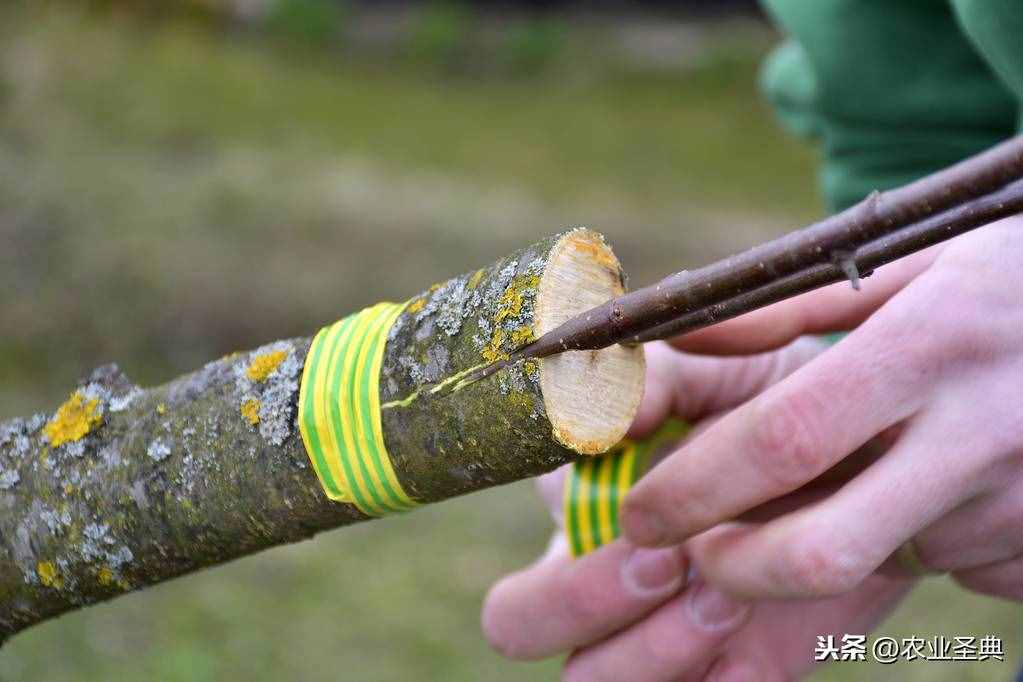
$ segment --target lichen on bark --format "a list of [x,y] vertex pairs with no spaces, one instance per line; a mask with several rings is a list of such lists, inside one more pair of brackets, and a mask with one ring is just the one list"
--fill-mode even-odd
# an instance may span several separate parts
[[544,472],[568,461],[577,454],[555,441],[545,411],[537,363],[516,363],[487,378],[435,399],[425,388],[477,366],[503,358],[534,335],[536,294],[552,248],[564,235],[555,235],[510,255],[485,268],[470,272],[435,286],[414,299],[392,327],[385,353],[380,380],[384,437],[401,484],[417,500],[434,500]]
[[[234,353],[160,387],[142,390],[112,365],[97,369],[70,392],[70,400],[53,413],[0,422],[0,641],[28,626],[67,611],[272,546],[307,538],[320,531],[367,519],[354,505],[331,502],[321,489],[298,433],[295,410],[309,338],[278,341],[250,352]],[[413,298],[389,332],[380,379],[381,398],[384,439],[398,477],[407,492],[423,503],[543,473],[573,458],[576,453],[557,441],[546,416],[537,361],[522,361],[440,398],[425,390],[513,349],[534,334],[536,292],[559,234],[490,265],[439,284]]]
[[[74,441],[46,427],[68,417],[68,411],[0,423],[0,488],[0,638],[54,615],[269,546],[308,537],[317,531],[363,518],[355,508],[326,501],[308,466],[305,451],[295,434],[294,409],[298,389],[297,380],[309,341],[302,339],[273,343],[271,351],[287,355],[255,388],[245,375],[254,358],[267,349],[223,359],[161,387],[142,391],[113,366],[102,367],[84,380],[72,395],[81,395],[103,421]],[[260,397],[262,418],[257,428],[242,416],[239,408],[254,393]]]

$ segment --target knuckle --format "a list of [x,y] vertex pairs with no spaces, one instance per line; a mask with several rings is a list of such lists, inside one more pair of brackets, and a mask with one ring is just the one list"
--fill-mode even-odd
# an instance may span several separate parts
[[[946,335],[937,332],[924,334],[917,333],[919,329],[927,329],[926,323],[922,321],[918,324],[898,332],[898,336],[888,337],[892,342],[887,354],[893,376],[898,376],[907,381],[922,381],[935,374],[948,361],[949,347],[940,341],[947,339]],[[880,342],[884,342],[883,337]]]
[[[873,367],[886,377],[898,377],[901,382],[921,385],[939,375],[945,365],[953,361],[967,326],[963,323],[966,317],[972,315],[972,306],[967,302],[960,302],[933,287],[917,286],[911,295],[897,295],[868,322],[872,331],[865,341]],[[934,314],[935,310],[955,309],[955,314]]]
[[920,358],[921,362],[928,362],[940,369],[952,368],[971,365],[986,364],[996,359],[1003,352],[1004,340],[996,322],[986,318],[975,306],[966,303],[957,307],[957,315],[942,316],[927,323],[931,331],[921,342],[921,347],[927,352]]
[[1008,349],[1007,339],[1001,334],[997,324],[992,324],[991,320],[978,320],[977,322],[962,326],[955,330],[950,331],[947,335],[949,342],[949,359],[957,364],[971,366],[987,365],[997,361]]
[[883,310],[872,323],[872,334],[866,339],[866,356],[870,357],[873,374],[886,384],[896,377],[900,383],[921,387],[937,374],[936,370],[944,363],[947,350],[941,342],[946,335],[937,333],[934,325],[942,323],[939,315],[928,318],[918,301],[895,300],[889,309]]
[[[665,478],[656,477],[656,471],[642,481],[623,500],[621,512],[623,517],[642,516],[647,513],[654,513],[664,524],[662,541],[684,538],[716,522],[712,501],[706,498],[706,489],[693,483],[702,477],[683,470],[677,470]],[[678,462],[678,467],[685,467],[684,463]]]
[[713,495],[715,490],[712,486],[696,489],[680,490],[674,501],[672,518],[673,524],[669,532],[676,539],[683,540],[710,528],[724,519],[720,505]]
[[998,300],[1010,300],[1014,293],[998,285],[1004,281],[1006,266],[1011,266],[1011,254],[1018,253],[1023,240],[1020,235],[1018,223],[1011,225],[1003,223],[990,225],[985,230],[972,235],[970,242],[953,243],[941,253],[927,275],[934,280],[936,287],[945,292],[961,292],[966,296],[978,293],[994,297]]
[[873,563],[852,547],[845,547],[831,539],[818,538],[794,543],[789,551],[782,569],[786,575],[783,579],[794,593],[805,596],[822,597],[842,594],[856,588],[873,570]]
[[[902,325],[912,337],[912,344],[905,344],[905,352],[922,368],[941,368],[945,366],[988,362],[1005,351],[1015,338],[1015,325],[1005,325],[1004,321],[1016,306],[1013,301],[1002,300],[1005,295],[1004,287],[996,287],[979,275],[980,269],[974,264],[965,269],[953,261],[946,261],[942,267],[933,269],[924,276],[927,285],[919,294],[904,301],[900,313],[903,318]],[[955,310],[954,314],[933,315],[932,310]]]
[[561,608],[569,624],[574,628],[588,631],[601,616],[601,608],[607,599],[607,587],[573,569],[578,565],[574,563],[569,569],[562,572],[557,593],[561,601]]
[[708,497],[709,491],[714,490],[712,486],[693,485],[693,481],[704,480],[695,476],[685,476],[674,480],[671,485],[664,486],[658,498],[657,510],[661,514],[666,526],[664,541],[685,539],[712,526],[720,520],[720,511],[712,498]]
[[826,468],[826,453],[824,440],[819,435],[815,417],[820,413],[820,403],[809,391],[785,394],[754,410],[752,429],[752,456],[760,469],[787,490],[797,487],[821,474]]

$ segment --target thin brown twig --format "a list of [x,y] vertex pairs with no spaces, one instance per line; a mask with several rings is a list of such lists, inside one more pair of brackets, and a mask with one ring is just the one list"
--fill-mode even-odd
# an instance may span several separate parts
[[841,279],[850,279],[855,287],[861,274],[921,249],[1023,210],[1018,202],[1020,185],[1012,182],[1023,178],[1023,136],[1017,136],[984,152],[910,184],[884,193],[875,192],[857,205],[810,226],[699,269],[675,273],[657,283],[606,302],[579,315],[511,354],[509,358],[485,367],[465,378],[463,384],[482,379],[514,362],[531,358],[540,358],[569,350],[594,350],[620,343],[636,343],[673,336],[721,321]]
[[847,259],[817,265],[738,296],[701,308],[635,337],[634,341],[643,342],[669,338],[721,322],[808,291],[850,278],[847,268],[850,264],[859,277],[867,277],[878,267],[1018,212],[1023,212],[1023,181],[1017,181],[998,191],[914,224],[862,246]]
[[710,305],[731,299],[815,266],[830,263],[843,254],[852,253],[863,246],[897,230],[988,194],[1023,176],[1023,136],[1018,136],[991,149],[910,184],[884,193],[874,193],[857,205],[822,221],[697,270],[676,273],[651,286],[617,297],[566,322],[516,353],[519,358],[542,357],[566,350],[593,350],[635,340],[650,330]]

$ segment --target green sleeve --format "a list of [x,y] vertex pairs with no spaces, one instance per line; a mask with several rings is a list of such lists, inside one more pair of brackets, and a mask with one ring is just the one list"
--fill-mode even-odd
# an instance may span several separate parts
[[1014,134],[1019,126],[1023,93],[1023,1],[1012,0],[762,0],[790,40],[766,61],[761,85],[789,129],[818,140],[823,150],[822,187],[830,208],[836,211],[857,202],[872,190],[894,187],[950,164]]
[[1017,130],[1023,130],[1023,3],[1018,0],[953,0],[956,15],[966,34],[979,53],[989,65],[995,74],[1014,96],[1017,106]]

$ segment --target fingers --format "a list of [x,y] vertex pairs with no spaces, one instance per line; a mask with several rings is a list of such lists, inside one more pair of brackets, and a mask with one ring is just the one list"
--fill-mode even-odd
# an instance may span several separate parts
[[1023,395],[1018,378],[1023,375],[1023,365],[997,367],[990,374],[979,374],[972,388],[960,384],[941,401],[941,412],[936,416],[951,424],[958,424],[966,434],[941,443],[943,451],[953,443],[962,443],[956,449],[957,457],[966,457],[978,462],[978,470],[974,477],[981,493],[965,501],[951,512],[915,535],[914,542],[917,555],[926,568],[937,571],[958,571],[1004,561],[1023,554],[1023,537],[1020,533],[1020,521],[1023,517],[1023,467],[1020,462],[1023,425],[1018,417],[1018,406]]
[[992,596],[1019,601],[1023,601],[1023,556],[1018,556],[1012,559],[954,573],[953,578],[962,586],[972,591]]
[[648,344],[646,348],[647,366],[647,377],[645,394],[630,432],[632,437],[642,437],[654,429],[670,416],[693,421],[738,405],[784,378],[825,350],[827,346],[818,339],[804,338],[778,351],[742,358],[718,358],[689,355],[675,351],[663,343]]
[[[688,547],[707,580],[728,591],[745,596],[778,597],[825,596],[840,594],[855,588],[905,542],[977,492],[973,486],[977,462],[953,453],[966,452],[976,443],[940,427],[945,421],[931,418],[912,424],[888,454],[826,499],[764,524],[725,524],[691,540]],[[925,463],[941,462],[940,468]]]
[[1023,536],[1020,532],[1020,521],[1023,517],[1023,481],[1009,487],[969,500],[940,520],[917,534],[914,539],[916,551],[921,562],[927,569],[943,572],[959,571],[1008,560],[1023,553]]
[[622,541],[616,541],[574,561],[563,554],[538,563],[525,570],[505,578],[492,588],[484,605],[482,619],[484,633],[494,648],[507,657],[519,659],[536,659],[588,645],[641,618],[680,590],[684,583],[688,564],[680,548],[651,550],[634,548]]
[[913,583],[907,580],[896,580],[876,575],[870,577],[853,592],[837,597],[815,600],[779,600],[760,603],[746,625],[728,641],[727,647],[707,674],[706,682],[737,682],[741,680],[768,682],[802,679],[815,666],[813,654],[817,636],[832,634],[838,636],[847,633],[865,633],[871,631],[909,591]]
[[874,318],[855,332],[844,343],[832,348],[778,383],[724,417],[647,473],[626,496],[622,517],[623,531],[633,544],[648,546],[675,544],[718,523],[735,518],[746,510],[796,489],[813,480],[882,431],[912,415],[925,401],[936,377],[924,352],[901,346],[887,315]]
[[678,679],[683,674],[710,662],[726,640],[742,626],[749,616],[750,605],[732,598],[704,583],[699,584],[660,607],[641,622],[603,642],[577,652],[567,663],[563,677],[566,682],[592,682],[629,680],[633,682],[654,682]]
[[674,338],[669,342],[677,348],[688,352],[720,355],[756,353],[778,348],[803,335],[849,330],[859,324],[912,280],[929,267],[940,251],[940,247],[926,250],[881,268],[871,277],[863,281],[861,292],[855,291],[844,281],[761,309],[716,325]]

